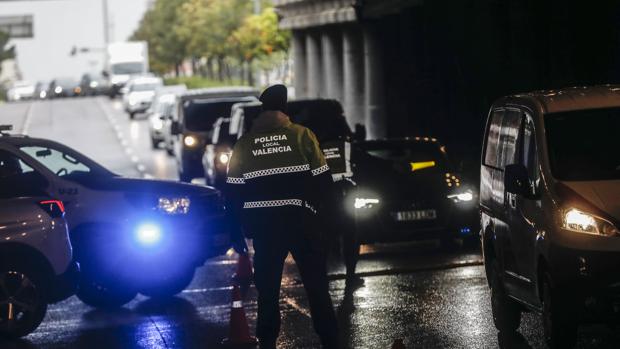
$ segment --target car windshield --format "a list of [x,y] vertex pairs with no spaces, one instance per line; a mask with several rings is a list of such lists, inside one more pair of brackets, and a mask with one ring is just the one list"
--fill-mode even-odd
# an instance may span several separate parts
[[434,142],[420,142],[398,141],[392,142],[376,142],[360,143],[359,147],[366,153],[372,157],[398,163],[407,162],[419,164],[418,166],[430,167],[441,166],[445,166],[447,158],[442,147]]
[[69,148],[64,149],[59,147],[52,147],[45,145],[26,145],[19,148],[58,176],[69,179],[83,177],[84,175],[91,176],[112,175],[112,173],[81,154],[70,150]]
[[217,119],[221,117],[229,117],[230,115],[232,106],[241,101],[237,100],[231,100],[229,101],[221,101],[217,102],[211,101],[194,101],[186,104],[184,111],[185,125],[187,130],[191,131],[204,132],[212,130]]
[[551,169],[554,176],[559,180],[578,181],[611,180],[620,179],[620,152],[617,151],[620,126],[620,108],[607,108],[605,109],[595,109],[549,114],[545,116],[546,133]]
[[139,62],[129,62],[127,63],[119,63],[112,65],[111,69],[113,74],[138,74],[143,72],[143,64]]

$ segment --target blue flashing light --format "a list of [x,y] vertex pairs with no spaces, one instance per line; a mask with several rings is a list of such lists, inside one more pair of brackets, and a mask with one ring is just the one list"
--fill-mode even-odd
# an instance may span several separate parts
[[136,235],[136,239],[138,243],[144,246],[151,246],[155,245],[160,242],[162,236],[161,229],[158,225],[150,223],[145,224],[141,225],[137,228]]
[[471,231],[471,229],[467,227],[463,228],[460,229],[460,234],[463,235],[470,235]]

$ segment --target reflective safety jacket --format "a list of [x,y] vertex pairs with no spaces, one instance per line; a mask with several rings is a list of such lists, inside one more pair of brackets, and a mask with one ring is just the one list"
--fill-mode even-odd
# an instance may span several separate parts
[[254,122],[251,130],[236,143],[229,164],[227,180],[227,197],[244,217],[249,214],[254,217],[269,216],[280,208],[297,208],[314,214],[332,189],[333,182],[330,171],[315,135],[309,129],[291,122],[288,116],[280,112],[269,111],[261,114]]

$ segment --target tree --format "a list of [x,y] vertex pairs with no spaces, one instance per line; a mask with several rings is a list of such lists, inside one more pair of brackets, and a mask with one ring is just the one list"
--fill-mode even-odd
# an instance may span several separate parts
[[188,0],[157,0],[154,6],[144,16],[138,28],[131,38],[133,40],[143,40],[148,42],[150,61],[152,69],[160,73],[165,73],[172,68],[178,77],[180,67],[187,55],[187,43],[177,33],[173,28],[179,25],[180,18],[178,9]]
[[1,74],[2,67],[2,63],[4,60],[11,59],[15,58],[15,45],[8,47],[8,43],[10,39],[10,37],[8,33],[1,31],[0,32],[0,72]]
[[246,18],[241,26],[234,31],[230,36],[228,41],[231,46],[235,48],[236,53],[240,60],[246,63],[248,67],[248,83],[253,86],[253,78],[252,65],[255,60],[269,57],[275,52],[284,51],[288,51],[290,39],[290,32],[278,29],[278,17],[273,7],[268,7],[260,15],[251,15]]

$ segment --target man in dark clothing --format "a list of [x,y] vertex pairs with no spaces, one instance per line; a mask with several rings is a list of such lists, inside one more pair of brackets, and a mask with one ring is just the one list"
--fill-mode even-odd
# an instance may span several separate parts
[[260,99],[263,104],[263,111],[254,122],[250,132],[243,136],[235,145],[229,165],[227,183],[228,197],[233,208],[241,218],[247,235],[254,240],[255,258],[255,282],[258,292],[258,311],[257,334],[262,348],[274,348],[280,328],[279,295],[284,261],[290,251],[295,260],[302,278],[308,297],[315,329],[319,336],[324,348],[339,348],[337,322],[329,293],[324,254],[316,228],[316,212],[323,206],[325,199],[324,195],[332,190],[333,181],[330,172],[315,136],[309,129],[292,123],[286,114],[287,90],[284,85],[276,85],[265,90]]

